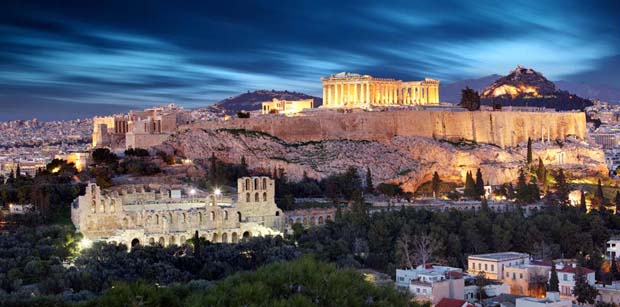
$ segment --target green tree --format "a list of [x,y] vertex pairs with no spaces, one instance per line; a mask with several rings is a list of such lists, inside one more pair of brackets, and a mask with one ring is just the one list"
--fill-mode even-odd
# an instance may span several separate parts
[[597,296],[599,295],[598,290],[587,282],[586,277],[581,267],[578,267],[575,276],[575,285],[573,289],[573,295],[575,295],[577,301],[581,304],[594,304]]
[[587,211],[587,206],[585,193],[582,188],[582,190],[580,192],[580,208],[581,212],[586,213]]
[[549,286],[548,291],[559,292],[559,281],[558,276],[555,265],[552,261],[551,270],[549,281]]
[[610,270],[611,277],[613,281],[617,281],[620,280],[620,272],[618,269],[617,263],[616,259],[611,259],[611,263]]
[[369,194],[372,194],[374,190],[374,188],[372,180],[372,176],[371,171],[369,167],[367,167],[365,185],[365,192]]
[[461,102],[460,100],[459,106],[460,106],[469,110],[470,111],[475,111],[480,109],[480,96],[478,92],[468,87],[467,87],[461,91]]
[[532,163],[533,159],[532,154],[532,142],[531,138],[528,137],[527,146],[527,163],[528,165]]
[[441,180],[437,172],[436,171],[433,173],[432,182],[432,186],[433,196],[435,199],[439,193]]
[[479,195],[476,188],[476,184],[470,171],[466,172],[466,177],[464,191],[464,195],[466,198],[473,199],[479,199]]
[[616,215],[620,215],[620,191],[616,191],[615,198],[614,196],[615,213]]
[[599,205],[603,206],[606,204],[606,200],[604,196],[601,179],[599,178],[598,180],[596,193],[595,196],[599,204]]
[[480,168],[478,168],[477,171],[475,181],[475,185],[476,191],[478,198],[483,197],[484,197],[485,193],[484,186],[484,182],[482,176],[482,174]]
[[562,205],[566,205],[568,204],[570,189],[569,185],[568,185],[566,177],[563,170],[561,168],[556,175],[555,178],[556,182],[555,189],[556,190],[555,194],[559,204]]

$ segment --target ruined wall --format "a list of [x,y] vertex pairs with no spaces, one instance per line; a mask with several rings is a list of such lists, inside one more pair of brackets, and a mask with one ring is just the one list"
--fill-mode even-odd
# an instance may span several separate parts
[[502,147],[513,146],[530,138],[535,141],[543,139],[547,140],[564,139],[570,135],[581,139],[585,138],[586,128],[585,114],[576,112],[569,113],[533,112],[496,112],[484,111],[472,112],[417,110],[399,110],[397,111],[345,113],[324,112],[303,116],[290,117],[280,116],[264,116],[247,119],[234,119],[223,122],[201,122],[186,126],[182,126],[178,129],[215,129],[222,128],[260,131],[270,134],[288,142],[300,142],[344,139],[386,141],[396,136],[418,136],[439,139],[456,140],[463,139],[478,142],[498,145]]

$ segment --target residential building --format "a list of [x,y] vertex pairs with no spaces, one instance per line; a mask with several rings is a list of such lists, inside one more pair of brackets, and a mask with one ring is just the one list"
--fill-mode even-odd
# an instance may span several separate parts
[[559,282],[559,293],[561,298],[575,299],[575,298],[572,292],[575,285],[575,276],[579,269],[581,269],[583,273],[586,277],[586,279],[589,284],[594,286],[596,281],[595,278],[595,271],[591,269],[587,268],[580,268],[574,264],[570,265],[566,265],[561,262],[556,265],[556,271],[558,276]]
[[546,263],[540,262],[533,262],[530,264],[525,264],[514,266],[509,266],[504,268],[504,275],[503,280],[509,287],[511,294],[518,295],[525,295],[533,297],[544,297],[546,290],[546,285],[548,280],[549,272],[551,268],[551,262]]
[[606,248],[606,255],[607,259],[617,259],[620,254],[620,239],[616,238],[615,239],[611,239],[607,241]]
[[453,298],[460,299],[464,298],[464,281],[461,269],[442,266],[419,266],[413,270],[397,270],[396,275],[396,284],[398,287],[408,289],[415,297],[418,301],[427,301],[434,305],[444,298]]
[[467,273],[475,275],[484,273],[487,278],[495,280],[501,280],[504,275],[504,267],[515,266],[523,264],[529,264],[529,255],[525,253],[511,252],[501,252],[499,253],[495,253],[472,255],[468,257],[468,268]]

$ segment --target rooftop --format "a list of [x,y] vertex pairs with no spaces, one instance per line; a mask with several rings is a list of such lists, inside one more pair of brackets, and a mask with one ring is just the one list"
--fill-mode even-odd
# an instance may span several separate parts
[[529,254],[524,253],[512,252],[500,252],[498,253],[479,254],[477,255],[470,255],[469,258],[472,258],[488,260],[494,260],[498,261],[509,260],[514,259],[529,258]]

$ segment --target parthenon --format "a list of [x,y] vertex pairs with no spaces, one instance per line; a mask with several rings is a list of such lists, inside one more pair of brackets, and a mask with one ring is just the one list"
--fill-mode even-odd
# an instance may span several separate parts
[[427,78],[422,81],[405,81],[388,78],[378,78],[367,75],[343,72],[329,76],[321,78],[323,85],[323,107],[328,108],[367,108],[371,106],[414,105],[430,105],[439,103],[439,80]]

